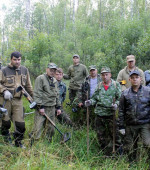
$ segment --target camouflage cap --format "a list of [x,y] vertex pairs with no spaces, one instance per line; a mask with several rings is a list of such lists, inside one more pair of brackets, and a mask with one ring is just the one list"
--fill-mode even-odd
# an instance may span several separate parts
[[75,54],[74,53],[73,58],[75,57],[79,58],[81,57],[77,54]]
[[90,72],[92,70],[96,70],[96,68],[97,70],[96,65],[93,65],[89,66],[89,68]]
[[50,68],[57,69],[57,65],[54,63],[49,63],[47,67],[48,68]]
[[135,74],[139,76],[140,76],[140,72],[137,70],[133,70],[135,71],[130,72],[129,76],[131,77],[134,73]]
[[130,55],[126,57],[127,61],[134,61],[135,60],[135,56],[134,55]]
[[104,73],[110,73],[111,71],[109,67],[103,67],[101,70],[101,74]]

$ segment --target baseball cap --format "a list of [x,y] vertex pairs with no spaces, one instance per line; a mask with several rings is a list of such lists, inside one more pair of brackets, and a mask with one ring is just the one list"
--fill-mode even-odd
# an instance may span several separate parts
[[97,70],[96,65],[93,65],[89,66],[89,68],[90,72],[92,70],[96,70],[96,68]]
[[130,72],[129,76],[133,76],[131,75],[135,74],[137,75],[140,76],[140,72],[136,70],[135,70],[131,72]]
[[135,60],[135,56],[134,55],[130,55],[126,57],[127,61],[134,61]]
[[110,73],[111,71],[109,67],[103,67],[101,70],[101,74],[104,73]]
[[74,53],[73,58],[76,57],[80,58],[81,57],[77,54],[75,54]]
[[54,63],[49,63],[47,67],[48,68],[50,68],[57,69],[57,65]]

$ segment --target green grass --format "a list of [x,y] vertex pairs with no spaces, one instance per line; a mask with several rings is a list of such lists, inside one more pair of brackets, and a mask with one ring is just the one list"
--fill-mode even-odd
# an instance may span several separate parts
[[[68,142],[64,144],[60,144],[61,138],[60,134],[56,130],[52,143],[48,143],[48,141],[42,136],[40,140],[35,142],[31,148],[30,145],[30,141],[28,135],[31,131],[33,127],[34,118],[34,114],[25,117],[26,126],[26,130],[25,137],[23,142],[26,147],[25,150],[4,144],[2,136],[0,136],[0,169],[23,170],[47,170],[51,169],[68,170],[73,169],[90,170],[88,169],[97,170],[120,170],[133,169],[139,170],[143,169],[144,170],[148,169],[149,164],[146,161],[146,156],[143,150],[139,157],[139,161],[131,164],[130,165],[125,156],[120,157],[116,156],[115,158],[107,157],[103,154],[99,148],[97,139],[96,134],[94,130],[90,129],[90,135],[89,133],[90,140],[90,144],[89,155],[87,155],[87,151],[86,138],[87,138],[86,131],[86,126],[77,129],[73,128],[68,128],[67,126],[61,125],[57,122],[56,123],[59,129],[63,132],[71,132],[71,138]],[[29,106],[28,102],[24,99],[24,104],[26,112],[30,112]],[[65,112],[71,113],[71,108],[67,107]],[[13,125],[10,131],[13,132]],[[65,108],[65,103],[64,106]]]

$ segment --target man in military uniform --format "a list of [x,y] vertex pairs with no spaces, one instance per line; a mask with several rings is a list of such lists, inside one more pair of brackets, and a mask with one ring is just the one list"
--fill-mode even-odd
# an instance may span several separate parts
[[145,85],[145,76],[142,70],[135,66],[135,61],[136,63],[135,57],[134,55],[130,55],[126,57],[127,62],[127,66],[119,72],[118,77],[117,75],[117,80],[121,85],[121,87],[122,91],[130,87],[131,86],[131,82],[129,80],[129,75],[131,71],[138,70],[140,73],[142,79],[141,82],[142,85]]
[[56,115],[58,120],[59,120],[60,123],[64,123],[70,126],[72,126],[72,122],[69,116],[69,115],[66,114],[63,108],[63,102],[65,101],[66,95],[66,86],[64,82],[62,82],[63,74],[63,70],[61,68],[57,68],[55,75],[55,77],[57,81],[59,93],[59,99],[61,103],[61,113],[62,114]]
[[[86,77],[80,88],[78,92],[77,99],[79,104],[78,105],[80,108],[85,106],[84,105],[84,104],[86,100],[90,99],[95,91],[95,90],[97,86],[101,81],[101,76],[97,73],[97,69],[95,65],[91,65],[90,67],[89,65],[89,73],[90,75]],[[93,107],[90,107],[90,122],[93,122],[95,115],[93,111]]]
[[85,65],[81,64],[80,63],[80,59],[79,55],[75,54],[74,56],[73,54],[73,65],[70,66],[68,70],[68,73],[63,76],[65,80],[66,79],[68,79],[69,80],[70,78],[69,90],[69,94],[70,104],[71,102],[71,105],[74,100],[81,85],[85,78],[86,77],[88,76],[88,71]]
[[55,110],[57,113],[57,115],[61,114],[61,109],[60,111],[61,104],[59,100],[59,94],[58,90],[57,81],[54,77],[57,67],[57,65],[53,63],[49,63],[46,70],[46,73],[41,75],[37,77],[35,81],[34,96],[34,100],[37,104],[36,111],[35,109],[34,127],[32,132],[30,136],[31,137],[36,140],[38,140],[41,136],[43,131],[45,131],[46,137],[46,138],[50,143],[54,134],[54,127],[47,119],[44,115],[45,113],[54,123],[55,121]]
[[6,142],[10,142],[11,144],[11,139],[10,135],[9,130],[11,126],[11,119],[14,124],[15,130],[14,132],[15,146],[20,147],[24,147],[21,142],[24,136],[25,130],[25,125],[23,113],[22,93],[21,90],[18,94],[16,91],[16,88],[21,85],[25,88],[30,95],[33,96],[33,94],[32,87],[28,70],[26,67],[20,65],[21,63],[21,56],[22,56],[20,52],[14,51],[11,55],[11,61],[9,65],[5,67],[2,68],[2,73],[0,77],[0,104],[3,105],[5,104],[5,108],[7,109],[9,115],[5,115],[2,119],[2,127],[1,131],[4,138]]
[[[116,126],[116,124],[117,123],[113,122],[113,112],[118,109],[117,108],[119,103],[119,99],[121,95],[121,91],[120,84],[112,79],[111,78],[111,72],[110,68],[106,67],[102,67],[101,72],[102,82],[99,83],[96,90],[95,91],[90,100],[85,101],[85,106],[87,106],[87,107],[91,105],[95,106],[95,111],[94,111],[96,115],[96,119],[95,121],[97,134],[98,140],[101,147],[108,155],[110,154],[112,150],[113,133],[113,123],[115,123],[114,126]],[[118,149],[120,144],[119,141],[119,136],[116,130],[116,146]]]
[[131,87],[125,90],[122,94],[120,99],[119,110],[119,130],[122,135],[125,135],[124,140],[124,152],[128,154],[130,162],[136,158],[136,156],[137,142],[140,136],[143,142],[144,146],[148,148],[147,150],[150,158],[150,88],[145,86],[141,85],[142,77],[141,79],[141,74],[139,71],[135,70],[130,73],[130,77]]

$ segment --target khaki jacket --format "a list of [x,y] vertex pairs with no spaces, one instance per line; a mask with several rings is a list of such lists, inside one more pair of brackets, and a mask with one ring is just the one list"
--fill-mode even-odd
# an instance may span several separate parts
[[64,79],[69,79],[67,80],[71,79],[70,80],[69,88],[74,90],[78,90],[86,77],[88,76],[88,71],[85,65],[81,64],[77,64],[79,65],[71,65],[68,70],[68,73],[64,75]]
[[17,69],[16,69],[10,64],[7,66],[2,68],[0,75],[0,95],[3,96],[3,92],[6,90],[8,90],[13,96],[13,98],[21,98],[22,94],[21,90],[18,94],[16,91],[16,88],[21,85],[23,86],[28,93],[32,96],[33,96],[33,92],[31,83],[30,78],[29,72],[27,68],[23,66],[21,66]]
[[43,74],[43,75],[38,76],[35,81],[34,96],[34,101],[38,104],[36,105],[43,106],[55,106],[56,104],[56,107],[60,107],[61,105],[59,98],[59,92],[57,82],[58,81],[54,78],[50,78],[47,74]]
[[[120,71],[117,77],[117,81],[120,82],[123,80],[127,81],[126,82],[126,84],[125,85],[121,85],[121,87],[122,91],[123,91],[128,88],[131,87],[131,84],[129,80],[129,76],[130,72],[127,66],[125,68]],[[137,67],[135,67],[135,70],[138,70],[140,72],[142,80],[141,83],[143,85],[145,85],[145,76],[143,71]]]

